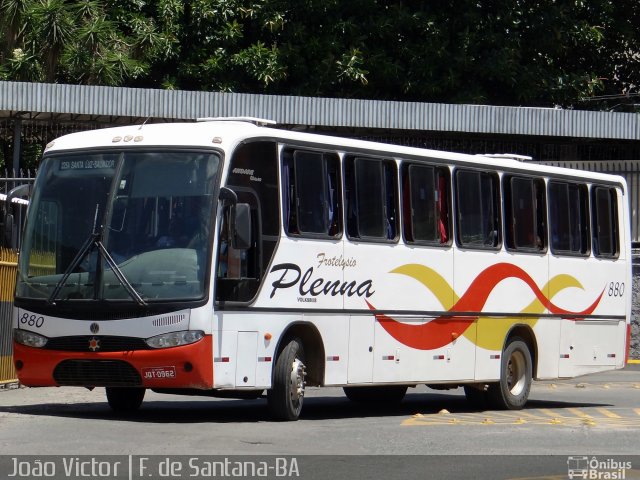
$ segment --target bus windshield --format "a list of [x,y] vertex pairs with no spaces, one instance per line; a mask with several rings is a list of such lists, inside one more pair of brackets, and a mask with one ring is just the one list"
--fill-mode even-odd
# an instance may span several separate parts
[[188,151],[136,151],[54,155],[44,159],[38,174],[25,231],[20,257],[16,297],[48,301],[101,300],[150,302],[157,301],[189,301],[204,298],[207,279],[207,261],[210,257],[213,201],[220,158],[216,153]]

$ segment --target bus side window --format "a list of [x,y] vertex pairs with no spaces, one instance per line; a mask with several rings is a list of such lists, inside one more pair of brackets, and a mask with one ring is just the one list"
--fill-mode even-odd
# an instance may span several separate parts
[[347,231],[350,238],[388,242],[396,240],[398,235],[397,178],[395,162],[381,159],[357,157],[349,157],[345,163],[345,168]]
[[403,166],[403,189],[404,233],[406,241],[410,243],[441,245],[448,245],[450,237],[449,214],[449,171],[445,168],[439,168],[427,165],[411,164]]
[[546,212],[544,190],[544,181],[540,179],[506,176],[504,181],[506,220],[506,245],[508,249],[527,251],[544,251],[546,247],[546,224],[545,220]]
[[456,171],[457,227],[457,241],[460,246],[464,247],[486,249],[499,249],[501,244],[500,207],[500,196],[498,178],[496,174],[483,171],[467,170],[460,169]]
[[318,152],[297,150],[292,152],[286,149],[283,155],[282,170],[283,213],[285,230],[290,235],[337,237],[341,232],[341,226],[339,162],[337,155]]
[[437,175],[438,181],[436,206],[438,214],[438,227],[440,235],[440,244],[449,244],[451,237],[451,229],[449,213],[451,209],[450,180],[450,175],[449,170],[445,168],[440,168]]
[[619,233],[617,227],[618,223],[617,202],[616,189],[597,186],[592,188],[593,237],[593,247],[594,255],[600,257],[616,257],[619,252]]
[[587,185],[556,181],[550,181],[548,187],[549,209],[549,225],[551,237],[551,248],[554,253],[570,255],[589,255],[589,207]]

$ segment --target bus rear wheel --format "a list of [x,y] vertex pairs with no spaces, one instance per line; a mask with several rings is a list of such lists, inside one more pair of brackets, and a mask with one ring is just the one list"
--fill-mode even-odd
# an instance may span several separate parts
[[306,370],[303,344],[299,338],[292,338],[286,345],[276,360],[274,370],[272,387],[267,393],[267,400],[269,409],[274,419],[284,421],[298,420],[302,409],[305,391],[305,384]]
[[348,399],[354,402],[370,404],[393,404],[401,402],[405,395],[408,387],[403,385],[399,385],[397,386],[375,386],[353,387],[343,387],[344,392]]
[[146,389],[141,387],[105,387],[108,404],[113,411],[122,413],[136,411],[141,405],[145,395]]
[[515,337],[507,344],[503,352],[501,363],[501,373],[499,382],[490,385],[487,393],[492,406],[498,409],[515,410],[523,408],[528,399],[531,387],[532,379],[532,362],[530,350],[526,343],[521,338]]

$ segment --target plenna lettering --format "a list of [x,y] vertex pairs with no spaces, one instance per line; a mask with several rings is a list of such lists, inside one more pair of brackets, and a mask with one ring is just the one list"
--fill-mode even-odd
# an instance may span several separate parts
[[351,297],[355,295],[359,297],[363,297],[370,298],[375,292],[371,278],[360,283],[354,281],[325,279],[321,277],[313,278],[314,268],[310,266],[302,275],[302,270],[298,265],[291,263],[284,263],[273,266],[270,273],[283,271],[280,277],[272,283],[273,289],[269,298],[273,298],[278,290],[298,287],[299,293],[302,297],[309,295],[316,297],[322,295],[326,295],[337,296],[338,295]]

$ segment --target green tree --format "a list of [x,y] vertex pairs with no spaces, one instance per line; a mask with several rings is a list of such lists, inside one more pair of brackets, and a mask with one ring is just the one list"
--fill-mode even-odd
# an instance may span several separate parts
[[63,51],[72,40],[74,27],[71,8],[62,0],[44,0],[39,2],[34,2],[27,11],[24,33],[25,43],[30,46],[30,50],[38,54],[44,70],[45,80],[53,83],[57,77],[57,71],[60,65],[60,58]]
[[586,101],[604,95],[629,95],[637,93],[640,80],[640,3],[635,0],[443,0],[438,2],[385,0],[93,0],[0,0],[0,77],[9,79],[203,90],[441,102],[481,103],[507,105],[556,105],[606,109],[606,104]]
[[154,2],[151,11],[145,11],[145,1],[122,1],[108,2],[97,0],[80,0],[72,2],[61,0],[3,0],[0,4],[0,36],[3,54],[0,58],[0,76],[5,79],[111,85],[123,85],[149,73],[151,65],[165,58],[172,50],[173,44],[164,33],[157,31],[155,18],[164,15],[162,22],[167,23],[169,5],[179,3],[174,0]]
[[21,32],[25,27],[25,14],[30,4],[30,0],[2,0],[0,3],[0,28],[2,28],[4,40],[4,48],[2,53],[4,57],[9,58],[18,41]]

